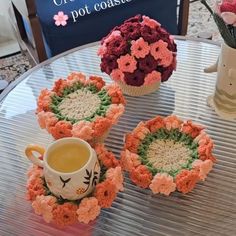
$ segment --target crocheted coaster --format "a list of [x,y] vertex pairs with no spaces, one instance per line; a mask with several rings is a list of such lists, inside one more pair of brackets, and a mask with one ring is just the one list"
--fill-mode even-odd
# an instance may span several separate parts
[[153,119],[146,122],[140,122],[136,128],[130,133],[125,136],[125,147],[121,154],[121,164],[124,169],[130,173],[131,180],[137,185],[143,188],[150,188],[154,194],[160,193],[166,195],[168,195],[176,190],[183,193],[188,193],[194,188],[196,183],[200,180],[204,181],[208,173],[212,170],[213,163],[217,160],[212,156],[213,142],[209,136],[207,135],[202,126],[195,124],[190,120],[184,122],[177,117],[173,115],[165,118],[158,116]]
[[[106,149],[103,144],[97,144],[94,148],[100,161],[101,171],[99,182],[92,193],[84,198],[76,201],[73,201],[57,197],[52,194],[47,186],[43,173],[43,169],[34,165],[30,167],[27,174],[28,178],[27,185],[27,200],[31,201],[35,213],[42,216],[45,222],[50,223],[50,222],[54,223],[59,227],[64,227],[78,222],[87,224],[91,221],[95,220],[99,215],[102,208],[110,208],[119,191],[123,191],[123,177],[121,167],[119,161],[115,158],[114,154]],[[91,185],[93,180],[88,180]]]
[[95,143],[103,140],[108,133],[112,125],[116,124],[120,116],[123,114],[124,110],[125,100],[120,89],[117,85],[113,84],[105,86],[105,83],[101,77],[91,76],[87,79],[82,73],[77,73],[73,72],[65,79],[60,79],[55,82],[52,90],[44,89],[41,92],[38,98],[37,105],[37,114],[40,127],[47,130],[55,139],[72,136],[80,138],[91,143]]

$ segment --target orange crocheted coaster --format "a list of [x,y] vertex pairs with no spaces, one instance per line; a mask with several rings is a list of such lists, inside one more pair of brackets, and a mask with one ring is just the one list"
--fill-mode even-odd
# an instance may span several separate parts
[[[119,191],[123,191],[123,176],[121,167],[119,162],[115,157],[113,153],[107,150],[103,144],[96,144],[94,148],[100,161],[101,171],[99,182],[96,186],[94,191],[90,195],[79,200],[73,201],[57,197],[52,194],[47,186],[46,182],[43,175],[43,169],[34,165],[29,168],[27,175],[28,179],[27,184],[27,200],[31,201],[35,213],[42,216],[45,222],[49,223],[51,222],[55,224],[59,227],[64,227],[78,222],[87,224],[98,217],[102,208],[110,208]],[[92,180],[88,179],[88,184],[92,184]]]
[[207,135],[202,126],[195,124],[190,120],[184,122],[177,117],[173,115],[165,118],[158,116],[153,119],[146,122],[140,122],[136,128],[130,133],[126,135],[124,149],[121,154],[121,164],[124,169],[129,172],[131,180],[137,185],[143,188],[150,188],[154,194],[160,193],[166,195],[168,195],[176,190],[183,193],[188,193],[194,188],[196,183],[200,180],[204,181],[207,175],[211,170],[216,159],[212,156],[213,142],[209,136]]
[[86,76],[81,73],[77,73],[73,72],[65,79],[60,79],[55,82],[53,87],[51,90],[45,89],[42,90],[38,98],[37,105],[37,115],[39,124],[42,129],[46,129],[55,139],[66,137],[71,137],[71,136],[80,138],[91,143],[96,143],[104,139],[112,126],[117,123],[120,116],[124,113],[125,107],[125,100],[119,87],[115,84],[105,85],[105,83],[101,77],[91,76],[86,80]]

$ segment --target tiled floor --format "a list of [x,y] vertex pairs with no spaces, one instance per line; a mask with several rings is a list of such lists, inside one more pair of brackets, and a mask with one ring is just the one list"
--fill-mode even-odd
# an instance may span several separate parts
[[5,41],[1,43],[0,44],[0,57],[4,57],[4,56],[12,54],[16,52],[20,51],[19,45],[18,45],[17,41],[13,40],[9,40],[11,41]]

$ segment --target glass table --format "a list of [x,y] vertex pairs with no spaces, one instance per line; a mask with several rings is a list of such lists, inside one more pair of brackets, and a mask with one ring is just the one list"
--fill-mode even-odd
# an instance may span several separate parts
[[203,68],[216,61],[220,47],[211,43],[178,38],[178,65],[177,70],[169,81],[161,85],[160,90],[152,94],[141,97],[127,97],[126,111],[117,125],[113,127],[105,144],[118,156],[122,148],[124,133],[132,130],[139,121],[149,119],[157,114],[165,116],[173,113],[184,119],[191,119],[206,126],[208,132],[215,142],[214,154],[218,160],[206,181],[198,184],[192,192],[186,195],[175,193],[168,197],[152,195],[150,191],[141,189],[132,184],[126,174],[125,179],[125,191],[120,193],[110,209],[103,210],[100,216],[96,221],[89,225],[76,224],[63,230],[56,228],[51,224],[44,223],[41,217],[34,213],[29,202],[25,200],[26,172],[30,164],[24,156],[24,150],[27,144],[35,143],[47,146],[53,139],[38,126],[35,115],[36,101],[41,89],[51,87],[54,81],[60,77],[66,77],[71,71],[80,71],[90,75],[94,74],[104,77],[106,81],[110,83],[109,77],[100,72],[99,65],[100,61],[96,53],[98,46],[94,44],[87,45],[70,51],[37,66],[24,75],[0,96],[0,232],[0,236],[29,235],[64,235],[139,235],[182,235],[236,235],[236,154],[235,150],[236,144],[236,122],[223,120],[217,116],[213,110],[206,105],[206,98],[214,91],[215,74],[204,74]]

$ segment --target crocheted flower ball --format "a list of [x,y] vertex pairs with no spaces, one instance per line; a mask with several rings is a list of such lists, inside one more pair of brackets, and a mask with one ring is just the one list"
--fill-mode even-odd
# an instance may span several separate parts
[[140,122],[136,128],[130,133],[125,136],[125,147],[121,154],[121,164],[124,170],[129,172],[131,180],[137,185],[142,188],[150,188],[154,194],[160,193],[168,196],[172,192],[177,190],[185,194],[191,191],[199,180],[204,181],[211,170],[216,159],[212,156],[213,142],[209,136],[207,135],[202,126],[195,124],[190,120],[184,122],[177,117],[173,115],[165,118],[158,116],[146,122]]
[[[121,167],[119,162],[115,157],[113,153],[107,150],[103,144],[96,144],[94,148],[100,162],[101,172],[99,182],[96,186],[94,192],[88,196],[82,199],[74,201],[56,197],[52,194],[47,186],[43,173],[43,169],[33,164],[28,171],[27,175],[28,179],[27,184],[27,192],[26,196],[28,200],[32,202],[32,206],[36,214],[42,216],[45,222],[55,224],[59,227],[64,227],[78,222],[86,224],[96,219],[99,215],[102,208],[110,208],[119,191],[123,191],[123,181],[124,181]],[[89,184],[92,184],[92,180],[89,180]]]
[[86,76],[81,73],[77,73],[73,72],[65,79],[60,79],[55,82],[52,90],[45,89],[40,92],[37,103],[37,114],[40,127],[47,130],[55,139],[72,136],[80,138],[91,143],[101,141],[104,139],[112,125],[116,124],[119,118],[123,114],[125,107],[125,100],[120,89],[117,85],[113,84],[105,86],[105,83],[101,77],[91,76],[86,80]]
[[176,54],[177,50],[175,42],[168,32],[156,21],[146,16],[138,15],[127,20],[120,26],[113,29],[106,37],[102,39],[98,54],[101,58],[101,70],[109,75],[114,81],[118,83],[124,93],[131,95],[143,95],[154,91],[159,87],[160,83],[168,80],[172,73],[176,68]]

